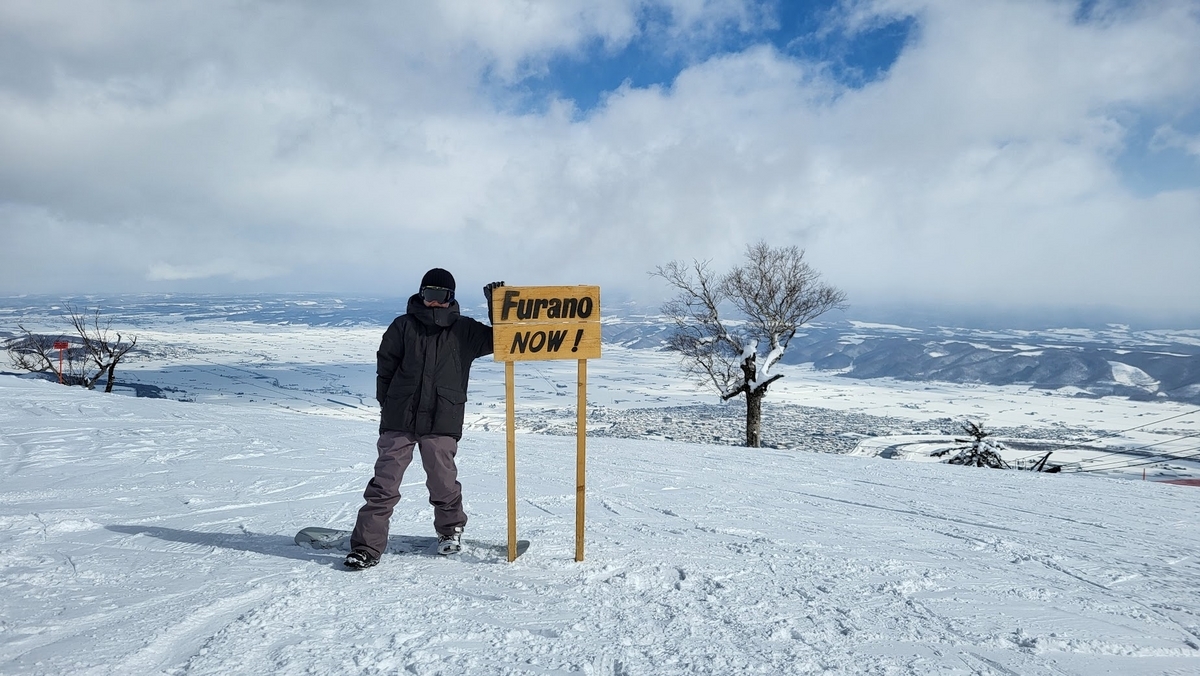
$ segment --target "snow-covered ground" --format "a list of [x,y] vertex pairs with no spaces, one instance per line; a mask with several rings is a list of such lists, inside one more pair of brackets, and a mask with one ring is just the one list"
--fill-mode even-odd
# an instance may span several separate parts
[[[0,599],[0,670],[4,673],[418,673],[831,673],[1187,674],[1200,670],[1200,534],[1194,522],[1200,490],[1164,484],[972,469],[785,450],[605,439],[590,441],[587,558],[574,563],[573,442],[563,437],[519,435],[519,530],[534,546],[516,562],[393,555],[363,574],[341,571],[339,555],[297,548],[290,538],[303,525],[349,526],[370,468],[373,427],[360,421],[260,409],[109,396],[3,376],[0,380],[0,561],[4,593]],[[460,456],[472,536],[502,543],[505,531],[503,434],[478,430],[465,438]],[[428,534],[431,521],[418,468],[393,520],[394,532]]]
[[[604,358],[590,362],[587,560],[574,562],[574,445],[572,432],[575,363],[518,363],[519,428],[518,445],[519,532],[533,547],[513,564],[488,554],[456,560],[396,553],[362,574],[341,570],[339,555],[302,549],[291,542],[296,529],[310,525],[350,527],[371,467],[376,424],[372,360],[382,326],[305,327],[217,321],[152,322],[138,331],[152,357],[117,373],[189,402],[115,396],[0,375],[0,673],[88,674],[143,673],[690,674],[694,673],[1043,674],[1200,674],[1200,531],[1195,525],[1200,489],[1084,474],[1009,472],[884,459],[947,438],[947,421],[970,418],[1030,443],[1082,439],[1099,450],[1169,441],[1183,454],[1200,424],[1197,407],[1172,402],[1072,397],[1070,392],[882,380],[856,381],[794,365],[771,391],[767,440],[780,447],[752,451],[735,446],[740,412],[679,377],[670,354],[606,346]],[[460,463],[473,538],[501,543],[505,536],[502,368],[486,359],[477,363]],[[424,535],[432,531],[421,471],[415,464],[393,522],[393,532]],[[1150,464],[1150,479],[1195,475],[1194,461]],[[860,456],[808,452],[857,448]]]

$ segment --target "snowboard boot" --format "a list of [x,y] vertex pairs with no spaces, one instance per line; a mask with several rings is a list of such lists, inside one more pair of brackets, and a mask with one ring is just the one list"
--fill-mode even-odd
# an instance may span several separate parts
[[354,570],[361,570],[375,566],[379,561],[379,557],[374,556],[365,550],[354,550],[345,558],[344,565],[347,569]]
[[463,530],[462,526],[457,526],[451,534],[438,534],[437,553],[441,555],[447,555],[456,554],[460,552],[462,548],[461,537]]

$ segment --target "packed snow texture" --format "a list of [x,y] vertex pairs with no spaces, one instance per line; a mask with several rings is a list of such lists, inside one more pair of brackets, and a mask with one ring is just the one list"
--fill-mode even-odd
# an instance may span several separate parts
[[[349,527],[371,468],[375,428],[365,421],[258,408],[115,396],[0,376],[0,672],[8,674],[234,674],[291,673],[540,674],[853,673],[878,674],[1188,674],[1200,671],[1200,534],[1194,522],[1200,490],[1167,484],[987,470],[785,450],[603,438],[589,440],[586,559],[574,562],[574,442],[561,436],[517,435],[519,534],[534,545],[512,565],[501,557],[447,558],[392,554],[366,573],[343,571],[338,554],[299,548],[291,538],[304,525]],[[464,438],[459,457],[471,538],[505,540],[504,436],[477,429]],[[432,526],[419,467],[414,463],[392,522],[396,533],[428,534]]]

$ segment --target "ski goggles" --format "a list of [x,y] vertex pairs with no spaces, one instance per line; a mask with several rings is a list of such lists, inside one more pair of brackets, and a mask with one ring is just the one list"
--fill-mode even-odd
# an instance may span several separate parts
[[448,303],[454,299],[454,290],[442,287],[430,286],[425,286],[420,289],[420,296],[425,302],[444,303]]

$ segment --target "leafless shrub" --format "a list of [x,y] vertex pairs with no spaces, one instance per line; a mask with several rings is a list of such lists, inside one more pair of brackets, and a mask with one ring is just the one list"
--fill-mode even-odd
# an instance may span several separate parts
[[[111,392],[115,382],[115,369],[137,345],[137,336],[131,336],[127,339],[119,332],[113,332],[110,320],[102,324],[98,308],[89,316],[68,304],[66,317],[75,335],[70,337],[62,335],[54,336],[35,333],[22,325],[18,325],[20,333],[7,341],[6,347],[12,367],[28,372],[49,374],[69,385],[78,385],[93,389],[101,377],[108,377],[104,392]],[[66,343],[66,347],[60,350],[54,346]]]

